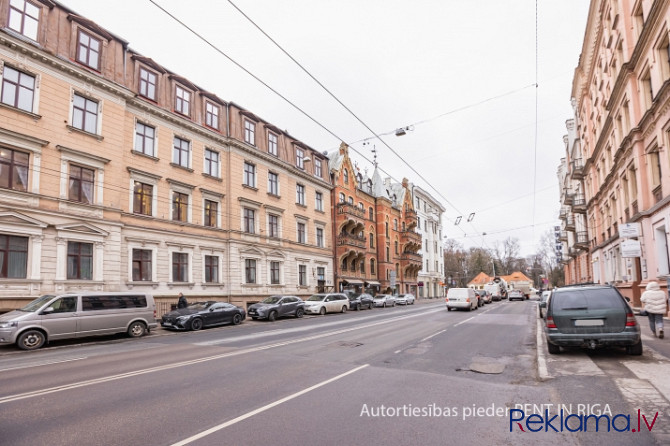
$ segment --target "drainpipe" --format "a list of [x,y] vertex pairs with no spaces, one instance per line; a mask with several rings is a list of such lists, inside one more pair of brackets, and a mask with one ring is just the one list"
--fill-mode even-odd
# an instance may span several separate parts
[[230,108],[229,103],[226,103],[226,136],[228,140],[227,155],[227,165],[226,186],[227,190],[226,211],[226,222],[227,228],[225,232],[224,246],[226,246],[227,258],[226,266],[228,286],[227,287],[227,297],[228,303],[231,303],[232,290],[231,269],[231,242],[230,244],[231,236],[231,176],[230,172],[231,166],[230,128]]

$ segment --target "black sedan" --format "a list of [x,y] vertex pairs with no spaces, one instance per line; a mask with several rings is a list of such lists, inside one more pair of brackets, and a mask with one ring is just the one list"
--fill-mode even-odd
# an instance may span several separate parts
[[369,294],[365,293],[360,293],[358,294],[349,294],[348,296],[350,303],[350,309],[357,311],[363,308],[373,309],[374,303],[373,296]]
[[270,321],[275,321],[277,317],[292,316],[299,318],[303,317],[305,304],[303,300],[296,296],[291,296],[273,295],[258,303],[253,304],[248,307],[248,314],[253,319],[266,319]]
[[200,330],[201,328],[225,324],[230,324],[237,325],[245,319],[246,313],[244,309],[228,303],[213,301],[208,301],[204,302],[196,302],[183,308],[172,311],[163,315],[161,323],[162,327],[177,330]]

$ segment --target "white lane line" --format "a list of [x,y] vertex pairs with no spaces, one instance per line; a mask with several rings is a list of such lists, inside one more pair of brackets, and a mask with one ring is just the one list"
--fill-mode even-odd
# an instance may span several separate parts
[[[232,357],[255,352],[322,338],[379,325],[390,323],[396,320],[402,319],[406,319],[427,314],[425,313],[411,315],[407,315],[370,324],[334,331],[327,332],[302,338],[234,351],[202,358],[177,363],[154,367],[116,375],[89,380],[40,390],[2,397],[0,399],[0,404],[16,401],[82,387],[109,382],[150,373],[158,372],[205,362]],[[438,311],[443,310],[435,310],[427,313]]]
[[403,351],[401,350],[397,350],[393,353],[396,354],[397,354]]
[[349,371],[312,386],[308,388],[293,394],[269,404],[249,412],[238,417],[211,428],[200,433],[173,444],[172,446],[184,446],[204,437],[258,414],[319,388],[365,368],[370,364],[365,364]]
[[475,316],[473,316],[469,318],[458,323],[454,325],[454,327],[458,326],[464,323],[473,319],[474,319]]
[[4,367],[0,368],[0,372],[17,370],[42,366],[70,362],[85,359],[88,357],[75,357],[77,358],[72,358],[56,360],[47,360],[36,363],[31,363],[18,366],[10,367]]
[[537,339],[536,345],[537,353],[538,373],[540,380],[546,380],[552,378],[548,371],[546,358],[544,352],[543,330],[541,324],[541,319],[538,318],[537,322],[536,341]]
[[436,336],[445,332],[446,332],[446,329],[445,329],[443,330],[442,330],[426,337],[420,340],[419,342],[423,342],[428,340]]

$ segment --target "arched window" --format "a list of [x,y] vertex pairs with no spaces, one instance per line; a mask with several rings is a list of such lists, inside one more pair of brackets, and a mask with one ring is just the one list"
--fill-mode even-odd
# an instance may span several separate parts
[[375,261],[376,260],[372,259],[370,261],[370,270],[371,274],[376,274],[375,267]]
[[405,222],[402,222],[402,231],[405,232],[406,230],[406,226]]
[[346,197],[345,199],[345,195],[344,193],[340,193],[339,195],[339,199],[340,203],[345,203]]
[[369,233],[369,240],[370,248],[374,248],[374,235],[373,233]]
[[369,219],[373,221],[374,219],[373,208],[371,207],[369,207]]
[[394,222],[394,230],[397,231],[398,229],[398,223],[397,219],[394,219],[393,224]]
[[387,238],[389,235],[389,225],[387,221],[385,224],[385,231]]
[[343,176],[344,184],[348,185],[349,181],[348,169],[347,171],[346,167],[343,172]]

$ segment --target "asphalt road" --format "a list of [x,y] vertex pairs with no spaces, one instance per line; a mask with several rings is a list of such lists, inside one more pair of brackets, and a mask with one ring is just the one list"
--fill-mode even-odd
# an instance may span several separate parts
[[[536,306],[534,301],[494,303],[472,312],[447,312],[442,301],[426,301],[417,305],[267,322],[247,320],[239,326],[184,333],[157,331],[141,339],[112,338],[58,343],[36,352],[24,352],[10,346],[0,347],[0,445],[231,445],[415,445],[532,444],[552,442],[559,444],[667,444],[670,439],[670,388],[663,392],[670,361],[645,338],[645,355],[634,359],[618,351],[587,352],[576,350],[549,357],[538,333]],[[556,415],[562,407],[565,413],[628,415],[637,433],[608,431],[603,423],[597,433],[592,421],[587,432],[562,432],[558,420],[540,432],[521,431],[515,421],[511,423],[509,409],[524,409],[524,415]],[[660,412],[650,433],[643,422],[638,433],[638,408],[651,424],[654,412]]]

